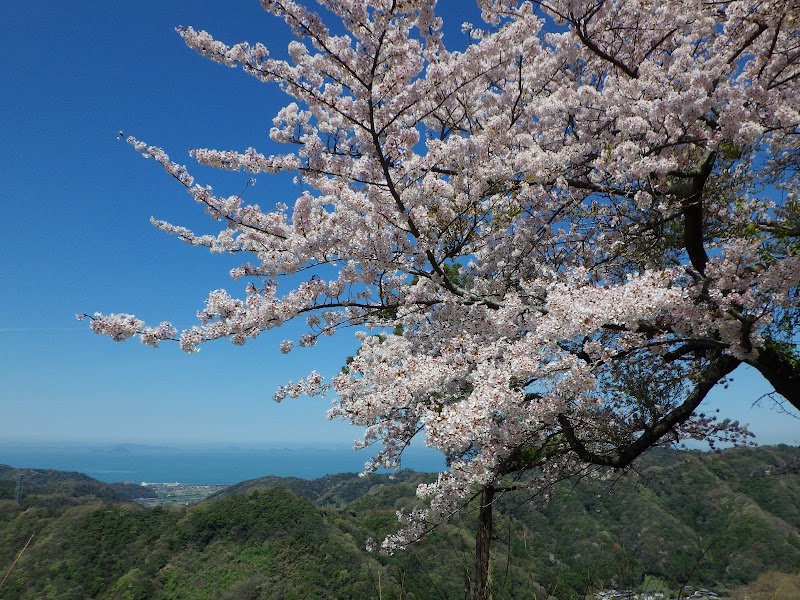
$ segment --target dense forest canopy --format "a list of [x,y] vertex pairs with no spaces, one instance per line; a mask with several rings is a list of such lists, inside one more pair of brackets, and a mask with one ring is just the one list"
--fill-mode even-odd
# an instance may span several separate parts
[[[0,597],[26,599],[179,599],[274,600],[278,598],[380,598],[396,600],[463,599],[471,577],[475,509],[458,516],[406,551],[390,557],[365,552],[363,539],[385,535],[396,527],[395,508],[413,503],[416,485],[435,480],[435,475],[400,471],[397,476],[341,474],[314,480],[267,477],[232,486],[220,496],[193,506],[146,509],[113,496],[117,488],[76,473],[0,468]],[[499,496],[496,509],[497,533],[492,556],[491,594],[497,600],[585,599],[585,594],[610,588],[653,591],[655,579],[675,597],[682,587],[706,588],[756,600],[795,599],[789,574],[800,572],[800,473],[800,449],[793,446],[730,449],[719,453],[659,451],[643,455],[639,472],[616,480],[568,482],[556,487],[554,501],[544,505],[532,503],[521,493]],[[784,572],[786,583],[769,572]],[[22,492],[15,491],[21,477]]]

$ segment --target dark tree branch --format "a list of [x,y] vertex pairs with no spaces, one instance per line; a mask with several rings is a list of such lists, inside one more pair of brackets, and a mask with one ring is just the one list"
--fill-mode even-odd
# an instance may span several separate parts
[[601,49],[597,43],[591,38],[587,28],[587,23],[588,19],[584,18],[580,19],[570,14],[570,22],[573,26],[575,32],[583,44],[592,52],[600,58],[608,62],[616,67],[632,78],[639,79],[638,67],[632,68],[614,56]]
[[476,539],[476,553],[474,595],[475,600],[489,600],[489,577],[490,547],[492,532],[492,511],[495,489],[492,485],[487,485],[481,490],[478,525]]
[[675,175],[683,180],[673,186],[672,192],[681,200],[684,216],[684,245],[692,265],[700,274],[704,274],[704,270],[709,258],[704,247],[703,189],[711,174],[716,160],[716,153],[710,152],[698,172],[688,174],[682,173],[675,173]]
[[584,462],[597,465],[618,468],[626,467],[647,450],[653,446],[665,435],[688,420],[713,387],[723,378],[732,372],[741,362],[732,356],[722,355],[712,361],[696,384],[694,389],[682,404],[665,415],[653,426],[648,428],[635,441],[611,454],[598,454],[588,449],[578,437],[572,423],[567,415],[561,414],[557,417],[565,438],[571,450]]
[[738,58],[763,32],[767,30],[768,26],[764,23],[760,22],[756,22],[757,27],[756,31],[752,34],[736,52],[728,59],[727,64],[732,65]]
[[779,346],[772,344],[768,344],[758,349],[758,357],[753,359],[746,359],[746,363],[756,368],[773,387],[776,392],[782,396],[797,409],[800,410],[800,370],[795,358],[787,351],[782,351]]

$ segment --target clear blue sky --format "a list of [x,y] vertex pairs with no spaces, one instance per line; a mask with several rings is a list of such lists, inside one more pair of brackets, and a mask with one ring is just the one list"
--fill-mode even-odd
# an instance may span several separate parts
[[[176,160],[188,164],[198,179],[227,194],[240,192],[248,176],[223,174],[192,167],[186,151],[198,147],[273,150],[267,143],[272,117],[284,100],[278,88],[265,86],[238,71],[208,62],[186,48],[173,29],[179,24],[207,30],[224,42],[262,41],[280,55],[290,39],[282,22],[263,12],[257,0],[212,3],[177,0],[146,2],[7,0],[0,2],[0,196],[3,233],[0,260],[0,441],[227,442],[349,444],[359,431],[325,419],[326,401],[301,399],[277,405],[270,400],[275,386],[315,369],[332,375],[356,345],[350,334],[324,340],[317,348],[281,356],[276,346],[293,332],[273,332],[240,349],[221,341],[190,357],[172,346],[153,350],[135,342],[116,344],[91,332],[73,316],[81,312],[131,312],[151,323],[169,319],[180,327],[189,325],[209,290],[224,286],[237,295],[243,287],[227,277],[232,260],[186,246],[149,226],[150,215],[206,231],[216,231],[180,187],[151,161],[145,161],[115,136],[119,130],[163,147]],[[800,443],[800,421],[750,404],[767,389],[757,377],[737,372],[736,383],[714,401],[729,415],[751,424],[761,443]],[[263,175],[245,197],[264,206],[293,201],[292,187]],[[463,20],[477,20],[477,13],[457,0],[447,0],[440,11],[449,21],[445,39],[462,43],[458,33]]]

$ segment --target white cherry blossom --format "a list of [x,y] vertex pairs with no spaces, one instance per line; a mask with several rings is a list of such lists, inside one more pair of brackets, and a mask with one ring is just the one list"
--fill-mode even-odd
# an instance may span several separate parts
[[[476,490],[528,469],[539,487],[595,466],[622,469],[649,446],[684,439],[747,440],[741,424],[713,419],[699,409],[708,392],[743,362],[754,366],[794,407],[800,407],[794,346],[798,320],[800,208],[797,204],[800,126],[800,3],[796,0],[654,1],[600,0],[480,0],[485,23],[480,30],[469,24],[470,45],[462,51],[447,50],[433,0],[319,0],[321,15],[300,1],[261,1],[265,9],[284,20],[299,38],[288,49],[290,61],[273,58],[264,44],[226,44],[190,27],[178,32],[197,53],[282,89],[290,98],[274,120],[269,142],[288,145],[284,153],[267,154],[255,148],[192,151],[191,156],[202,165],[255,174],[294,173],[303,186],[293,205],[265,209],[199,184],[160,148],[126,137],[135,150],[158,162],[223,229],[218,235],[197,235],[185,227],[154,219],[154,226],[192,245],[249,256],[231,275],[249,280],[242,295],[212,290],[196,324],[178,334],[168,322],[151,329],[131,315],[89,315],[92,329],[118,341],[138,335],[148,345],[175,338],[188,353],[221,337],[239,344],[295,319],[304,319],[308,329],[295,344],[313,346],[318,336],[359,328],[360,350],[330,383],[316,373],[276,391],[275,399],[337,392],[330,414],[365,428],[358,445],[376,449],[365,471],[399,466],[404,449],[416,437],[447,455],[450,467],[434,484],[419,487],[430,507],[401,516],[405,528],[383,544],[389,552],[415,539],[457,510]],[[325,24],[341,20],[340,36]],[[296,342],[281,342],[284,353]]]

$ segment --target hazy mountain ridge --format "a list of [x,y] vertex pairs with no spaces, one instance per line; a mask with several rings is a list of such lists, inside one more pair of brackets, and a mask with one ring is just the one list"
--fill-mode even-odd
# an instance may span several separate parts
[[[413,504],[416,485],[432,476],[403,470],[393,480],[386,476],[333,475],[315,480],[267,477],[236,484],[212,500],[183,509],[146,509],[122,501],[112,487],[80,474],[40,470],[18,470],[1,466],[0,471],[0,569],[4,574],[33,534],[33,538],[0,591],[1,598],[341,598],[463,598],[472,565],[474,510],[456,518],[410,549],[393,557],[372,556],[363,550],[367,537],[379,538],[397,528],[395,509]],[[709,453],[662,451],[647,454],[637,472],[603,481],[585,481],[561,486],[547,506],[528,502],[524,490],[501,496],[496,509],[493,575],[495,598],[574,598],[603,586],[634,587],[648,573],[676,585],[683,583],[719,589],[751,581],[767,570],[800,571],[800,476],[792,465],[800,463],[800,448],[780,446]],[[16,485],[21,471],[23,491],[17,504]]]

